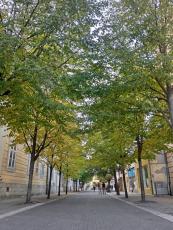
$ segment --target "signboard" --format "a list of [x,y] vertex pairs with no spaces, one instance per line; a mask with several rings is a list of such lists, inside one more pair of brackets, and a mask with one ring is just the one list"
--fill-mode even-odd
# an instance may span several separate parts
[[128,171],[128,177],[134,177],[135,175],[135,171],[134,166],[132,169],[131,167]]

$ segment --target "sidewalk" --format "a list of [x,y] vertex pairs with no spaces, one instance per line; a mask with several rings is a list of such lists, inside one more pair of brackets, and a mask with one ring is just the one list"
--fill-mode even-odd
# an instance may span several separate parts
[[25,203],[25,196],[18,198],[12,198],[0,200],[0,216],[4,215],[4,214],[19,210],[21,209],[22,210],[26,209],[26,210],[30,208],[35,207],[42,204],[56,200],[62,199],[66,197],[66,196],[63,192],[62,195],[60,197],[56,194],[52,194],[50,199],[48,199],[47,200],[46,195],[37,196],[33,196],[32,199],[32,203],[26,204]]
[[125,198],[123,193],[122,192],[120,196],[117,196],[115,192],[113,192],[109,194],[111,196],[124,201],[127,201],[137,206],[146,208],[152,210],[157,211],[161,213],[166,214],[173,216],[173,196],[164,195],[160,196],[146,195],[146,202],[142,203],[141,200],[140,194],[136,193],[129,193],[129,199]]

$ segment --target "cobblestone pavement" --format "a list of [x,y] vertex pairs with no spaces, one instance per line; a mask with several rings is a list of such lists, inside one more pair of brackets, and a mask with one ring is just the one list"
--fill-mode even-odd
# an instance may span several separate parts
[[4,219],[0,220],[0,230],[113,230],[164,230],[173,229],[173,224],[168,221],[127,204],[119,200],[113,198],[107,195],[102,196],[95,192],[86,192],[82,193],[78,193],[70,196],[65,199],[48,203],[44,205]]
[[[173,217],[173,196],[166,195],[158,196],[146,195],[146,201],[145,203],[141,203],[141,198],[139,194],[131,193],[129,193],[129,198],[127,199],[125,198],[123,193],[121,193],[121,194],[118,198],[123,200],[127,200],[130,202],[131,202],[136,205],[147,208],[158,211],[162,213],[172,215]],[[114,193],[109,194],[113,197],[117,197],[116,194],[117,193],[112,192]]]
[[[9,212],[18,210],[22,208],[29,207],[27,206],[32,206],[39,203],[45,203],[49,201],[48,199],[47,201],[46,195],[42,195],[38,196],[33,196],[32,199],[32,203],[26,204],[25,203],[25,196],[20,197],[16,198],[0,199],[0,216],[4,214]],[[52,194],[51,196],[51,200],[62,198],[66,195],[62,194],[61,198],[60,196],[59,198],[57,194]]]

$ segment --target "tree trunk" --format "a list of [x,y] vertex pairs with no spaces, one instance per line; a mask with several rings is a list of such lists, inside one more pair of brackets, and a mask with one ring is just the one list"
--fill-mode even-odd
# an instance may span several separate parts
[[139,171],[140,181],[141,196],[141,201],[144,202],[145,202],[145,193],[144,184],[143,177],[142,164],[142,160],[138,158]]
[[49,173],[49,168],[47,164],[46,178],[46,196],[48,193],[48,189],[49,185],[48,180],[49,182],[48,178],[49,180],[49,175],[48,177]]
[[59,181],[58,192],[58,196],[60,196],[61,192],[61,180],[62,170],[62,166],[60,166],[59,173]]
[[168,86],[167,84],[167,96],[169,111],[170,115],[170,119],[172,130],[173,128],[173,85],[169,84]]
[[47,198],[48,199],[50,199],[51,189],[52,173],[53,171],[53,167],[54,166],[50,165],[49,179],[48,191]]
[[77,179],[75,182],[75,190],[77,193]]
[[109,194],[111,192],[110,185],[110,180],[108,180],[107,191]]
[[29,171],[29,177],[27,190],[26,199],[26,203],[30,203],[31,201],[32,189],[32,185],[33,177],[34,169],[35,161],[33,157],[31,156],[30,166]]
[[124,169],[122,170],[123,178],[124,188],[125,194],[125,198],[128,198],[128,195],[126,181],[125,174],[125,170]]
[[117,178],[116,169],[115,167],[114,172],[114,179],[115,183],[114,187],[115,185],[115,190],[117,195],[120,195],[119,187]]
[[73,178],[73,192],[75,192],[75,180]]
[[144,182],[143,175],[142,164],[142,160],[139,154],[138,156],[138,160],[139,170],[140,182],[141,196],[141,201],[144,202],[145,202],[145,195]]
[[65,191],[67,196],[68,192],[68,161],[67,163],[66,167],[67,165],[66,172],[66,188]]
[[171,181],[169,169],[168,164],[167,153],[164,152],[165,163],[166,167],[166,172],[168,184],[168,193],[171,197],[173,195],[171,187]]
[[144,182],[143,178],[142,163],[142,154],[143,138],[139,136],[137,138],[138,156],[138,160],[139,170],[140,181],[141,197],[141,201],[144,202],[145,202],[145,195]]
[[67,176],[66,183],[66,196],[68,193],[68,178]]

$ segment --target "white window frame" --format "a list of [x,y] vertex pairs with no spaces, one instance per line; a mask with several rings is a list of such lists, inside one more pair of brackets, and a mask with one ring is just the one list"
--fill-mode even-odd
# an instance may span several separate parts
[[9,149],[8,160],[8,169],[14,170],[16,165],[16,145],[10,145]]

